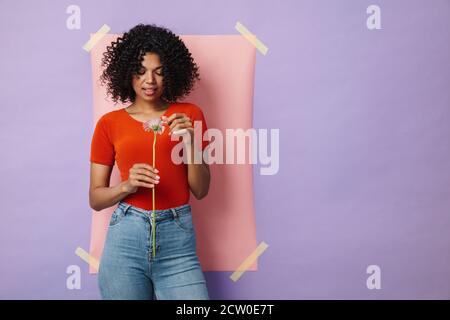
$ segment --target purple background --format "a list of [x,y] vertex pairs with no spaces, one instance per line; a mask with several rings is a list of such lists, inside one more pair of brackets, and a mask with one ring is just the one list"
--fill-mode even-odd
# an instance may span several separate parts
[[[450,1],[436,0],[431,4],[426,0],[282,1],[136,1],[2,1],[0,5],[1,164],[0,299],[98,299],[97,276],[89,275],[87,264],[74,254],[76,247],[89,248],[91,213],[88,201],[90,140],[92,133],[92,92],[90,56],[80,47],[106,22],[114,33],[122,33],[140,22],[152,22],[169,27],[176,33],[185,35],[236,34],[235,25],[239,20],[269,47],[267,56],[257,53],[254,107],[254,128],[280,128],[280,172],[274,176],[260,176],[258,166],[254,167],[257,240],[267,242],[269,247],[259,260],[259,271],[246,273],[237,283],[231,281],[227,272],[206,272],[210,296],[217,299],[341,299],[450,298],[450,89],[450,41]],[[371,4],[380,5],[383,29],[371,31],[366,28],[366,8]],[[73,264],[82,268],[82,290],[66,289],[66,267]],[[381,291],[366,288],[366,267],[373,264],[381,266]],[[81,6],[81,30],[68,30],[66,9],[71,3]]]

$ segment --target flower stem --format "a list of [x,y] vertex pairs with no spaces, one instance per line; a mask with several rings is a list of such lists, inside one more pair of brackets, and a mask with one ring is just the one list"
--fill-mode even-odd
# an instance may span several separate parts
[[[155,257],[156,253],[156,226],[155,207],[155,189],[156,185],[154,185],[152,189],[152,205],[153,209],[152,212],[152,225],[153,249],[153,257]],[[154,137],[153,142],[153,154],[152,152],[153,158],[153,168],[155,168],[155,158],[156,152],[155,148],[156,144],[156,132],[153,132]]]

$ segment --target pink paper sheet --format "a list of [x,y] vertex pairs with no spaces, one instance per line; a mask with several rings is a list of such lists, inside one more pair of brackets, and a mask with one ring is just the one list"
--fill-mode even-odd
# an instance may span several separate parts
[[[231,164],[225,165],[214,164],[210,166],[212,179],[208,196],[199,202],[191,195],[191,202],[197,239],[197,250],[203,271],[234,271],[256,247],[256,233],[253,194],[252,164]],[[203,110],[209,128],[216,128],[222,130],[225,139],[225,128],[241,128],[245,130],[252,127],[252,112],[254,71],[256,48],[240,35],[213,35],[209,36],[181,36],[199,66],[201,80],[197,83],[195,91],[184,100],[198,105]],[[101,63],[102,54],[106,48],[118,35],[107,34],[91,50],[93,90],[94,124],[106,112],[124,107],[120,105],[115,106],[107,97],[105,88],[100,85]],[[118,205],[98,212],[92,211],[90,254],[100,260],[111,214]],[[118,169],[114,166],[110,184],[115,185],[121,181]],[[257,270],[257,261],[247,270]],[[97,273],[95,269],[91,267],[89,273]]]

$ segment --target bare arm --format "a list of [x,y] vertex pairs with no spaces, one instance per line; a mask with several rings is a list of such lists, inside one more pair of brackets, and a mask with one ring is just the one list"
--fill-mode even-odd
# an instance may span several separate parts
[[[191,191],[196,198],[197,199],[202,199],[208,194],[210,182],[210,174],[209,165],[203,162],[202,151],[196,148],[194,141],[193,143],[194,131],[191,120],[183,113],[176,113],[165,119],[162,119],[169,124],[170,134],[177,134],[183,135],[183,141],[187,150],[188,161],[188,183]],[[202,159],[202,163],[198,164],[194,163],[194,159]],[[197,156],[193,155],[197,152]],[[183,134],[183,130],[185,130]]]
[[89,199],[90,207],[95,210],[100,211],[106,208],[111,207],[130,194],[130,192],[127,192],[124,188],[124,182],[112,187],[109,186],[111,173],[113,167],[95,163],[91,163],[90,183],[89,194]]
[[138,163],[133,165],[129,172],[129,180],[120,182],[117,186],[109,186],[112,169],[113,167],[95,163],[91,163],[90,185],[89,192],[89,199],[90,207],[95,210],[98,211],[108,208],[116,204],[130,194],[134,193],[141,187],[153,188],[155,184],[159,183],[158,171],[149,165],[144,163]]
[[194,152],[199,153],[199,159],[202,159],[202,151],[194,149],[194,144],[192,143],[186,147],[191,148],[191,153],[190,151],[191,158],[188,162],[188,183],[191,191],[197,199],[202,199],[208,194],[210,182],[210,174],[209,165],[203,162],[203,160],[201,164],[194,164]]

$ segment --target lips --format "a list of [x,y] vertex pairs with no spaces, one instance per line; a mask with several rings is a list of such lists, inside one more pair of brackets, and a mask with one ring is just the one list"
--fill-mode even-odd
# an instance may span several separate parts
[[156,92],[156,88],[154,87],[150,88],[143,88],[144,94],[148,95],[152,95]]

